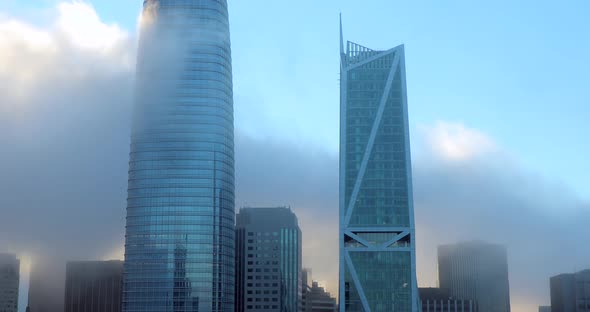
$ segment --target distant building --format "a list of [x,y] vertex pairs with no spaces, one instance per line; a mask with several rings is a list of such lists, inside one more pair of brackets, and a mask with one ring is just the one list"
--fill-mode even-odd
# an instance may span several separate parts
[[117,312],[121,312],[122,292],[123,261],[83,261],[81,262],[69,262],[66,267],[66,283],[64,304],[66,312],[100,311]]
[[40,261],[35,263],[30,275],[28,298],[28,308],[27,312],[63,312],[64,310],[63,304],[64,298],[64,292],[63,283],[65,271],[63,266]]
[[449,291],[439,288],[419,288],[420,304],[422,308],[422,312],[478,312],[478,307],[476,301],[472,300],[459,299],[450,295]]
[[311,269],[305,268],[302,269],[301,280],[301,285],[302,299],[301,309],[299,309],[303,312],[306,312],[307,308],[308,299],[308,295],[310,294],[312,286],[312,276]]
[[539,306],[539,308],[538,312],[550,312],[552,311],[551,306]]
[[311,274],[311,270],[307,269],[303,269],[302,280],[302,307],[301,311],[306,312],[336,312],[337,308],[336,299],[331,296],[330,293],[326,292],[324,288],[319,286],[317,282],[312,280]]
[[14,254],[8,254],[0,253],[0,312],[16,312],[18,308],[18,304],[20,271],[20,262]]
[[510,312],[509,280],[508,275],[507,252],[504,246],[479,242],[467,242],[458,244],[438,246],[438,262],[440,287],[448,290],[450,295],[457,298],[476,300],[480,312]]
[[299,311],[301,307],[301,249],[301,233],[296,216],[290,208],[281,207],[277,208],[242,208],[237,215],[236,230],[236,312],[257,311],[279,312],[284,311]]
[[309,293],[307,297],[306,308],[307,308],[306,312],[336,312],[337,308],[336,299],[331,296],[330,293],[326,292],[324,288],[319,286],[317,281],[313,281],[312,286]]
[[550,282],[551,304],[551,312],[585,312],[590,311],[590,269],[571,274],[563,274],[551,277]]

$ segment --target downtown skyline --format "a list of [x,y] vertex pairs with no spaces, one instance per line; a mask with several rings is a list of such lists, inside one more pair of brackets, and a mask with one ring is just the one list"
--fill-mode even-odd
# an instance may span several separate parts
[[[509,233],[518,233],[518,227],[523,227],[532,233],[541,229],[532,223],[538,223],[544,224],[546,216],[553,216],[552,207],[560,207],[565,202],[566,206],[564,215],[561,216],[563,223],[547,223],[561,229],[560,224],[572,224],[573,229],[565,233],[577,233],[581,231],[576,224],[567,220],[568,215],[575,215],[578,204],[583,205],[588,202],[580,199],[589,197],[584,195],[584,185],[575,183],[576,172],[581,173],[585,170],[581,169],[574,172],[574,170],[567,170],[567,166],[578,164],[581,166],[586,165],[580,162],[570,159],[571,161],[562,161],[564,168],[558,171],[560,174],[555,174],[555,170],[551,169],[552,166],[559,166],[559,164],[546,161],[551,166],[535,165],[536,162],[546,156],[535,158],[530,156],[530,152],[523,152],[509,148],[517,144],[514,141],[535,145],[533,143],[538,138],[525,133],[518,136],[497,136],[498,130],[490,130],[485,125],[491,121],[481,122],[478,118],[473,118],[473,111],[467,109],[462,113],[456,106],[450,105],[444,107],[449,108],[445,114],[438,115],[442,117],[429,120],[421,112],[420,106],[424,108],[433,107],[431,114],[438,113],[445,102],[439,104],[438,101],[424,102],[425,92],[420,92],[420,90],[428,89],[428,71],[419,71],[420,67],[417,64],[421,59],[416,57],[422,53],[435,53],[431,51],[418,50],[421,46],[403,39],[401,34],[398,38],[395,32],[383,36],[383,34],[380,34],[380,40],[368,38],[366,41],[363,38],[363,32],[369,33],[368,27],[359,30],[356,23],[352,24],[352,21],[355,20],[355,13],[344,10],[344,19],[351,30],[360,33],[350,34],[351,38],[358,38],[370,46],[376,46],[377,48],[392,46],[399,42],[405,42],[408,50],[408,75],[410,80],[408,93],[412,96],[410,98],[410,118],[411,132],[419,139],[413,140],[413,144],[419,147],[412,150],[420,150],[421,146],[422,152],[415,157],[419,159],[416,163],[419,172],[421,171],[424,173],[417,175],[417,228],[418,249],[420,248],[422,236],[425,239],[433,237],[431,231],[436,231],[436,224],[430,224],[430,218],[434,218],[423,214],[421,218],[418,206],[427,207],[421,211],[432,213],[436,211],[433,208],[427,208],[433,206],[426,198],[425,194],[432,196],[433,193],[429,193],[429,183],[425,181],[428,174],[429,165],[441,165],[430,172],[435,178],[439,178],[438,182],[447,181],[450,179],[459,182],[446,187],[458,189],[462,182],[470,181],[469,171],[475,171],[481,175],[482,172],[476,170],[483,170],[483,173],[489,174],[492,173],[495,178],[492,180],[499,183],[505,182],[510,185],[514,183],[527,186],[515,194],[522,196],[521,200],[526,202],[524,212],[527,216],[532,216],[531,224],[518,222],[523,219],[515,219],[513,225],[509,221],[508,228],[513,229]],[[323,17],[324,19],[328,20],[331,18],[335,24],[325,28],[330,29],[330,37],[325,41],[335,43],[335,45],[330,44],[330,58],[322,56],[321,59],[326,61],[329,64],[329,60],[336,60],[329,68],[333,68],[331,73],[330,70],[321,70],[322,81],[325,81],[326,87],[333,83],[336,94],[325,97],[328,91],[324,91],[324,93],[319,94],[315,88],[308,87],[306,83],[301,82],[294,84],[297,90],[303,90],[302,95],[293,96],[293,93],[287,92],[284,94],[285,101],[278,100],[281,98],[274,95],[263,95],[264,101],[258,101],[256,96],[266,92],[265,88],[244,88],[259,81],[267,75],[261,75],[269,71],[265,68],[268,64],[274,64],[275,61],[287,60],[292,54],[269,56],[267,60],[260,64],[263,70],[257,75],[256,79],[244,82],[247,77],[245,74],[247,72],[248,66],[241,65],[241,71],[236,70],[236,103],[242,104],[240,108],[237,108],[237,127],[243,152],[241,160],[244,164],[259,165],[262,163],[247,157],[254,156],[254,152],[248,151],[247,143],[258,143],[254,149],[259,151],[263,148],[278,155],[285,154],[281,152],[286,150],[303,156],[301,162],[309,161],[312,165],[307,168],[317,169],[323,167],[324,162],[333,165],[334,149],[330,147],[333,143],[325,143],[334,141],[328,137],[332,137],[331,131],[337,132],[337,128],[332,129],[335,124],[337,126],[337,120],[334,122],[333,118],[338,118],[330,113],[326,113],[322,108],[324,105],[333,111],[334,109],[337,110],[337,102],[333,102],[333,96],[337,96],[337,53],[335,54],[334,49],[337,49],[337,14],[338,8],[331,8],[333,16],[330,17],[320,16],[315,18]],[[295,207],[301,207],[304,232],[317,233],[317,229],[311,229],[318,224],[313,222],[314,218],[325,218],[334,212],[334,207],[326,208],[324,213],[315,211],[318,209],[312,209],[318,207],[333,205],[333,200],[328,200],[318,195],[318,200],[312,195],[312,202],[306,202],[299,196],[305,192],[294,190],[292,193],[286,193],[286,196],[278,196],[264,197],[254,191],[248,190],[248,186],[244,188],[241,194],[238,194],[237,207],[245,204],[267,204],[261,201],[270,201],[271,203],[276,203],[277,200],[287,201]],[[461,218],[489,216],[485,209],[491,209],[492,206],[474,201],[460,193],[457,193],[457,201],[462,199],[470,204],[480,203],[483,212],[480,214],[463,209],[451,210],[453,216],[460,219],[457,222],[464,222]],[[287,84],[293,79],[305,73],[305,70],[296,68],[287,79],[283,71],[289,73],[290,67],[278,67],[282,70],[270,71],[279,74],[279,77],[283,77],[270,83],[268,89],[277,89],[272,87],[278,85],[285,85],[277,90],[285,90]],[[418,271],[423,273],[419,280],[426,280],[426,283],[432,283],[432,277],[428,278],[429,275],[432,276],[432,270],[420,269],[434,266],[428,263],[436,263],[430,254],[418,251]],[[560,196],[564,196],[564,200],[549,198],[558,202],[546,201],[548,203],[540,203],[545,200],[540,200],[539,202],[528,199],[541,190],[549,189],[560,193]],[[496,176],[492,170],[500,166],[489,158],[497,158],[508,160],[510,171],[516,171],[516,176]],[[248,50],[244,43],[248,37],[250,41],[259,43],[254,45],[264,46],[264,41],[251,41],[259,36],[240,36],[232,32],[232,38],[240,37],[239,39],[242,44],[234,53],[246,59],[246,56],[253,52],[247,52]],[[448,243],[468,233],[473,233],[474,237],[482,234],[477,232],[474,226],[465,225],[465,223],[458,223],[464,225],[463,231],[456,231],[446,238]],[[29,128],[26,117],[31,118],[27,113],[42,121],[41,117],[35,117],[34,112],[27,112],[18,116],[25,116],[22,123],[10,123],[4,126],[9,130],[22,130],[24,126],[25,132]],[[586,155],[583,149],[578,148],[579,145],[568,141],[558,141],[558,144],[569,144],[570,149],[564,149],[566,156],[563,157],[573,157],[569,155]],[[301,124],[304,119],[304,115],[310,115],[312,111],[322,118],[326,117],[326,123],[314,123],[314,127],[308,127],[307,124]],[[515,129],[510,120],[504,120],[497,116],[495,118],[492,113],[488,118],[498,124],[502,131],[508,131],[507,129]],[[322,171],[318,174],[310,174],[310,176],[321,181],[332,181],[333,174],[332,171]],[[121,30],[126,36],[124,35],[122,41],[130,40],[129,48],[133,49],[134,32],[132,26]],[[530,131],[536,131],[542,137],[549,130],[541,127],[535,127],[535,120],[522,119],[525,124],[531,124]],[[495,185],[477,184],[476,189],[485,189],[492,188],[492,194],[504,194],[503,187],[496,187]],[[121,109],[122,113],[113,123],[126,130],[126,126],[120,126],[126,124],[126,108]],[[123,147],[124,144],[113,145],[98,140],[97,144],[104,144],[100,146],[117,147],[116,154],[125,154],[126,152]],[[236,7],[239,7],[238,3],[230,6],[230,17],[239,21],[241,18]],[[237,173],[239,181],[247,181],[254,176],[249,172],[249,169],[243,168],[242,177],[239,177],[240,173]],[[117,63],[105,58],[104,63],[114,64],[113,67],[121,66],[123,74],[132,71]],[[521,75],[531,75],[526,66],[510,68],[515,71],[522,70]],[[114,203],[119,202],[121,197],[119,195],[107,197],[110,198],[108,206],[115,206]],[[524,281],[524,277],[530,277],[533,272],[517,272],[517,279]],[[496,108],[500,112],[504,111],[501,109],[514,104],[514,102],[498,103]],[[323,270],[315,269],[316,275],[323,274],[322,279],[328,280],[326,276],[331,276],[332,273],[323,273]],[[528,258],[523,255],[515,257],[517,266]],[[444,198],[440,205],[451,206],[452,199]],[[521,295],[514,299],[526,301],[525,299],[517,299],[517,298],[527,298],[530,294],[521,290]],[[318,160],[307,152],[310,150],[327,160]],[[567,138],[572,137],[567,135],[569,133],[567,129],[555,129]],[[264,165],[280,167],[281,161],[270,162]],[[121,207],[110,207],[108,211],[116,212],[120,215]],[[473,58],[480,57],[476,52],[478,51],[463,51],[463,53],[474,53],[469,55]],[[528,241],[533,234],[523,234],[521,241]],[[269,109],[267,112],[255,102],[265,103]],[[576,263],[563,263],[562,267],[580,266]],[[116,56],[126,55],[134,50],[117,52]],[[551,112],[544,106],[535,107],[542,112]],[[536,182],[538,175],[549,181],[547,182]],[[2,139],[11,142],[10,131]],[[579,257],[587,259],[587,253],[579,251]],[[531,295],[538,298],[543,295],[538,290]],[[252,116],[263,116],[253,121],[261,121],[253,125]],[[429,89],[437,96],[442,92],[436,89]],[[299,182],[307,177],[301,175],[295,175]],[[544,151],[546,147],[539,143],[537,150]],[[475,108],[488,107],[488,109],[492,109],[484,104],[474,105]],[[568,104],[565,100],[558,107],[565,108]],[[509,200],[507,205],[499,201],[503,206],[514,207]],[[524,88],[526,94],[531,94],[533,89]],[[483,99],[490,94],[483,92],[479,98]],[[564,249],[575,251],[575,244]],[[104,4],[94,3],[99,11]],[[133,25],[133,22],[120,22],[121,25]],[[304,63],[305,58],[300,56],[298,64]],[[119,77],[108,71],[105,71],[104,76],[113,75]],[[278,131],[268,134],[269,129],[280,129]],[[297,173],[297,170],[288,170],[284,173]],[[509,89],[501,92],[506,92],[509,96],[513,91]],[[318,248],[317,243],[308,244],[314,248]],[[328,283],[331,290],[335,288],[332,282]],[[538,90],[542,94],[547,94],[548,90]],[[285,111],[277,111],[277,107],[284,107]],[[567,186],[567,183],[576,185],[572,189]],[[113,20],[107,17],[100,16],[109,22]],[[575,70],[570,67],[563,67],[563,70]],[[59,221],[50,219],[50,224],[54,224]],[[302,38],[296,38],[296,42],[304,42]],[[325,55],[323,49],[316,56]],[[252,112],[245,112],[245,108],[252,108]],[[57,131],[55,135],[59,140],[61,134]],[[317,131],[317,138],[309,139]],[[556,148],[552,148],[548,151],[549,156]],[[102,247],[106,254],[108,246],[105,245]],[[299,12],[301,8],[293,8],[294,12]],[[581,97],[586,94],[582,92],[576,93]],[[427,165],[424,164],[429,160],[436,159]],[[117,186],[120,184],[120,176],[115,184]],[[130,15],[137,17],[137,10]],[[308,261],[318,262],[317,259],[307,259]],[[234,63],[237,64],[240,57],[236,57]],[[567,180],[568,182],[564,185],[559,181]],[[295,121],[291,125],[287,122],[292,119]],[[474,78],[481,77],[477,71]],[[106,221],[106,216],[102,216],[100,220]],[[458,82],[456,88],[462,91]],[[294,104],[302,102],[301,107]],[[312,122],[316,116],[309,117]],[[310,228],[310,231],[305,231],[306,226]],[[584,80],[578,80],[572,86]],[[506,238],[500,237],[500,243]],[[285,145],[292,145],[292,147],[285,148]],[[579,199],[575,194],[582,194]],[[511,246],[518,246],[518,241]],[[240,28],[232,25],[232,29]],[[109,184],[101,184],[103,188]],[[278,127],[277,122],[284,126]],[[33,25],[40,22],[30,22]],[[240,61],[240,64],[246,64],[246,62]],[[301,112],[297,112],[297,108],[301,109]],[[568,119],[563,115],[556,115]],[[454,118],[446,118],[449,116],[455,116]],[[116,153],[109,153],[109,157]],[[535,207],[538,211],[531,211]],[[510,51],[505,51],[506,54],[510,54]],[[532,70],[532,73],[541,74]],[[500,211],[504,212],[509,210],[504,209]],[[573,23],[577,20],[574,18],[572,20]],[[526,284],[521,282],[521,287]],[[62,92],[68,92],[69,88]],[[427,155],[431,151],[433,155]],[[119,164],[120,160],[114,161]],[[102,118],[99,113],[97,117]],[[454,121],[460,120],[464,123]],[[329,128],[333,130],[324,131]],[[587,64],[580,64],[585,67]],[[412,88],[412,85],[419,85]],[[307,99],[314,99],[308,102]],[[480,165],[480,168],[473,168]],[[441,196],[434,193],[434,196]],[[114,214],[118,219],[119,215]],[[109,133],[104,136],[109,137]],[[561,86],[559,83],[556,88]],[[313,107],[318,106],[317,110]],[[4,9],[0,6],[0,10]],[[289,22],[289,18],[285,22]],[[335,30],[335,34],[331,30]],[[445,46],[441,46],[442,50]],[[327,267],[325,265],[319,267]],[[18,16],[18,13],[13,13]],[[115,234],[120,235],[120,232]],[[318,266],[312,265],[315,268]],[[458,63],[451,63],[457,65]],[[41,88],[42,86],[35,86]],[[240,151],[240,147],[237,148]]]

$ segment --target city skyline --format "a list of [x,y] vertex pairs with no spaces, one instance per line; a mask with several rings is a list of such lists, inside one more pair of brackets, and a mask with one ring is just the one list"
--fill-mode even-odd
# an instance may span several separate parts
[[[584,181],[586,146],[579,138],[586,131],[577,122],[588,110],[578,107],[588,96],[581,86],[585,85],[587,43],[575,39],[587,30],[587,24],[579,18],[587,5],[532,7],[530,1],[509,6],[498,4],[457,6],[435,13],[440,4],[422,12],[417,5],[381,3],[374,6],[322,2],[302,30],[316,27],[317,33],[307,31],[305,36],[293,36],[292,22],[310,9],[311,3],[290,7],[295,17],[266,14],[252,20],[253,13],[263,5],[255,0],[249,8],[237,2],[230,6],[232,36],[241,38],[236,46],[236,94],[241,105],[237,112],[237,162],[243,164],[238,176],[237,206],[291,203],[301,215],[302,229],[318,238],[338,225],[326,217],[338,212],[334,206],[337,134],[337,54],[337,15],[342,10],[353,38],[373,47],[386,48],[402,42],[406,43],[409,86],[412,106],[410,120],[415,169],[419,285],[434,285],[435,258],[431,250],[438,244],[458,241],[465,237],[485,239],[492,223],[505,225],[495,241],[508,244],[517,311],[533,311],[533,306],[549,303],[544,280],[552,274],[582,269],[590,254],[566,237],[589,235],[582,221],[588,217],[588,192]],[[93,11],[74,6],[60,11],[53,1],[8,1],[1,4],[2,53],[20,47],[19,34],[25,34],[27,53],[3,54],[10,62],[1,73],[7,90],[0,99],[0,143],[14,147],[5,151],[1,170],[12,178],[0,180],[4,188],[0,209],[17,206],[0,223],[14,240],[0,239],[0,246],[34,258],[49,254],[43,244],[54,247],[70,258],[121,256],[123,186],[125,182],[127,141],[115,138],[114,132],[128,131],[128,93],[137,18],[140,4],[125,3],[116,13],[108,7],[117,3],[108,0],[92,2],[98,12],[95,20],[86,17],[85,22],[101,26],[63,34],[57,30],[81,22],[66,13],[76,12],[82,16]],[[306,266],[314,267],[317,277],[327,282],[331,293],[336,293],[331,265],[334,249],[322,248],[338,238],[325,234],[325,240],[305,242]],[[538,48],[550,54],[561,53],[566,56],[561,64],[547,69],[537,65],[544,54],[533,53]],[[273,171],[293,178],[272,185],[258,179],[259,175],[270,178]],[[535,238],[547,227],[561,234],[542,245]],[[553,268],[530,262],[532,253],[557,264]],[[384,36],[369,37],[382,22],[391,30]],[[261,27],[271,22],[287,36],[279,37]],[[88,33],[99,33],[98,47],[82,40]],[[251,70],[260,60],[262,49],[269,48],[259,72]],[[284,12],[282,5],[273,4],[262,12]],[[544,76],[562,77],[548,88],[549,81],[538,81]],[[315,83],[307,83],[303,76],[314,69]],[[418,17],[421,12],[432,21],[420,27]],[[368,12],[380,13],[368,23],[362,23]],[[457,225],[440,238],[445,223]],[[266,197],[256,190],[263,187],[274,190]],[[73,132],[93,138],[90,143],[82,141]],[[551,20],[541,19],[548,11],[557,12]],[[313,53],[293,47],[315,46]],[[265,166],[269,172],[253,172],[256,166]],[[458,19],[450,19],[452,8],[457,9]],[[88,251],[89,242],[97,242],[95,251]],[[551,127],[540,126],[551,115]],[[104,55],[102,47],[117,46]],[[276,47],[268,46],[269,38],[276,39]],[[496,80],[504,70],[508,80]],[[248,72],[259,73],[247,82]],[[91,198],[83,201],[69,193]],[[568,257],[555,257],[558,252],[568,253]],[[469,26],[467,33],[459,28],[461,24]],[[381,19],[386,12],[396,18]],[[284,65],[295,59],[297,67]],[[31,189],[35,196],[21,196]],[[482,11],[490,12],[492,16],[482,17]],[[481,194],[482,198],[474,198],[469,194]],[[556,101],[555,94],[566,96]],[[18,109],[6,105],[15,102]],[[289,47],[289,53],[278,53]]]

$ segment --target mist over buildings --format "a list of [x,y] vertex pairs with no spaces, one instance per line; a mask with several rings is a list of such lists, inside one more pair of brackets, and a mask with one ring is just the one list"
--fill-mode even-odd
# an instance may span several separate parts
[[[124,233],[129,143],[134,78],[135,36],[101,21],[92,10],[82,4],[61,7],[51,30],[42,30],[25,21],[0,17],[0,222],[0,251],[12,251],[31,260],[48,285],[64,284],[65,260],[114,259],[121,256]],[[477,130],[457,123],[443,121],[411,129],[412,137],[419,285],[436,286],[436,245],[474,239],[507,245],[513,310],[529,310],[547,301],[549,275],[586,268],[590,263],[590,250],[586,248],[584,238],[590,237],[590,202],[579,197],[562,182],[538,175],[533,168],[528,168],[498,142]],[[256,104],[256,98],[237,86],[235,93],[236,123],[236,206],[290,205],[299,217],[303,234],[304,265],[313,268],[315,278],[326,283],[331,293],[337,293],[338,221],[338,151],[315,144],[282,139],[281,133],[292,131],[287,124],[284,129],[276,129],[261,119],[258,126],[270,134],[257,136],[241,128],[240,114],[247,106],[250,117],[262,108]],[[69,14],[88,14],[89,27],[105,35],[99,44],[89,45],[79,34],[68,30]],[[56,296],[63,299],[63,290],[55,287]],[[235,72],[236,79],[249,73]],[[336,101],[317,105],[339,105]],[[326,119],[336,119],[340,116],[325,116]],[[234,46],[234,52],[245,47]]]

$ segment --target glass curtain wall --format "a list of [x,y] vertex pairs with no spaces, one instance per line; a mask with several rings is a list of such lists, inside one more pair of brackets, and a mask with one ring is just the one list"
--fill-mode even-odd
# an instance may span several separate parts
[[225,312],[234,310],[234,134],[231,53],[227,2],[223,0],[144,0],[137,64],[135,107],[129,167],[123,312],[171,311]]

